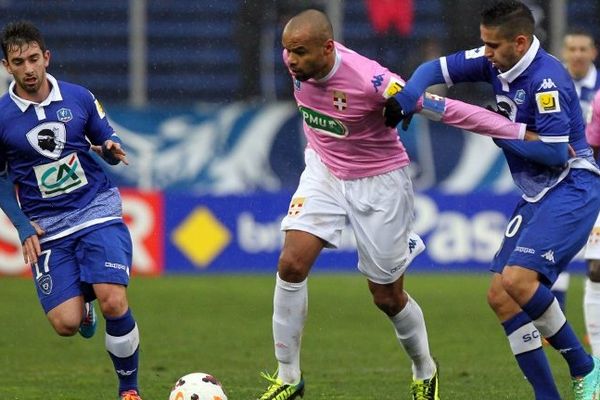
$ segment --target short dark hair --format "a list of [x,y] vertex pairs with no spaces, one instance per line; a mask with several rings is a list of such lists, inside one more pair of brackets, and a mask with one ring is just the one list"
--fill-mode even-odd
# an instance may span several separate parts
[[504,37],[512,39],[518,35],[523,35],[532,36],[535,28],[535,21],[532,12],[526,5],[519,1],[515,0],[502,0],[496,2],[481,12],[481,24],[487,27],[499,27]]
[[36,42],[42,51],[42,52],[46,52],[46,46],[42,35],[39,29],[31,22],[22,20],[22,21],[11,22],[6,25],[2,31],[1,36],[1,44],[5,59],[8,59],[9,50],[15,47],[20,48],[24,45]]
[[593,46],[595,46],[595,39],[592,33],[588,30],[584,28],[577,26],[568,29],[565,35],[565,37],[570,36],[581,36],[586,37],[590,39]]

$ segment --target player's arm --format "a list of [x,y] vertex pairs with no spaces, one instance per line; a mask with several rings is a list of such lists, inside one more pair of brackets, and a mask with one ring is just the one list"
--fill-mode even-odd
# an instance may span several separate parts
[[539,136],[535,132],[527,131],[526,124],[514,122],[504,116],[492,111],[460,101],[426,93],[418,102],[417,107],[417,111],[422,115],[433,121],[439,121],[449,125],[483,135],[501,139],[539,140]]
[[37,224],[31,223],[20,207],[16,198],[14,187],[5,170],[4,172],[0,173],[0,207],[7,216],[13,225],[17,230],[22,246],[23,255],[25,263],[35,263],[41,254],[41,248],[38,237],[45,233]]
[[122,142],[109,123],[103,108],[99,101],[95,98],[91,92],[87,92],[84,96],[84,100],[88,116],[86,127],[87,136],[92,145],[91,149],[102,157],[105,161],[111,165],[117,165],[120,161],[128,166],[128,161],[126,157],[126,153],[122,146]]
[[415,110],[418,99],[425,91],[427,87],[436,84],[445,83],[448,87],[458,82],[468,82],[485,81],[489,80],[488,71],[489,62],[483,57],[484,51],[483,47],[479,48],[460,52],[423,63],[414,72],[402,90],[394,96],[402,111],[407,114]]

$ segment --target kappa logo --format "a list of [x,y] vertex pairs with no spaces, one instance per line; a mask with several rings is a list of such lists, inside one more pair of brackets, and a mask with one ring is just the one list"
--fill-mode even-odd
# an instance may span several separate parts
[[61,122],[47,122],[39,125],[27,132],[26,136],[29,143],[36,151],[44,156],[55,160],[60,157],[66,141],[66,130],[65,125]]
[[412,253],[415,248],[417,244],[417,241],[414,239],[409,239],[408,244],[410,254],[411,253]]
[[553,250],[548,250],[548,251],[541,255],[541,257],[552,263],[555,263],[554,254]]
[[378,92],[378,88],[382,85],[384,78],[384,74],[380,74],[378,75],[374,75],[371,81],[375,90],[375,92]]
[[543,79],[543,81],[539,88],[538,87],[537,91],[544,90],[548,90],[554,88],[556,88],[556,86],[550,77],[545,79]]

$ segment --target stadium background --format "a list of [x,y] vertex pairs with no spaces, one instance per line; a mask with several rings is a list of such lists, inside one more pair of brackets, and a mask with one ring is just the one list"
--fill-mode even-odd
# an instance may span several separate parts
[[[398,2],[409,17],[391,23],[387,30],[377,28],[388,21],[376,16],[378,1],[355,0],[335,1],[278,1],[204,0],[58,1],[4,0],[0,2],[0,25],[17,18],[30,19],[42,29],[52,56],[49,72],[61,79],[88,86],[104,104],[111,122],[125,142],[131,165],[108,169],[124,194],[124,207],[135,245],[134,269],[138,274],[249,272],[273,272],[282,238],[278,228],[303,166],[301,121],[291,98],[291,82],[282,65],[279,38],[284,20],[298,10],[311,5],[327,10],[336,26],[336,34],[346,45],[407,76],[422,60],[459,49],[479,46],[477,15],[481,7],[480,1],[415,0]],[[490,140],[415,117],[409,131],[401,134],[412,160],[411,170],[417,191],[417,230],[428,243],[428,251],[414,262],[413,270],[485,271],[501,239],[505,223],[517,196],[501,153]],[[593,0],[563,1],[528,1],[538,20],[538,35],[548,49],[558,49],[559,39],[568,26],[579,26],[599,35],[600,6]],[[21,260],[18,238],[5,217],[0,224],[0,274],[14,275],[27,274]],[[317,270],[352,271],[356,263],[352,234],[348,234],[341,249],[325,252],[318,262]],[[451,91],[447,95],[473,101],[490,100],[486,86],[470,86],[466,89]]]

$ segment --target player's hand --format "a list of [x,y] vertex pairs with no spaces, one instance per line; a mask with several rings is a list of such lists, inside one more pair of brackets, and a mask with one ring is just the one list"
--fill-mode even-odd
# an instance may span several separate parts
[[[391,97],[386,100],[383,111],[384,120],[385,126],[395,128],[401,120],[402,122],[406,116],[399,103],[394,97]],[[408,118],[412,118],[412,114],[411,116]]]
[[539,135],[535,132],[527,130],[526,131],[524,136],[524,140],[527,141],[538,141],[540,140]]
[[112,164],[110,161],[114,160],[118,161],[114,164],[117,164],[119,161],[124,163],[125,165],[129,165],[126,155],[127,155],[120,143],[115,142],[109,139],[105,141],[101,148],[102,155],[108,162]]
[[499,108],[497,109],[490,105],[487,105],[485,108],[489,111],[496,113],[503,116],[508,119],[510,119],[510,117],[503,109]]
[[41,245],[40,247],[39,237],[45,234],[45,232],[36,222],[31,222],[31,224],[34,228],[36,232],[36,235],[32,235],[25,239],[25,240],[22,244],[22,248],[24,260],[26,264],[35,263],[37,262],[39,256],[41,256]]

